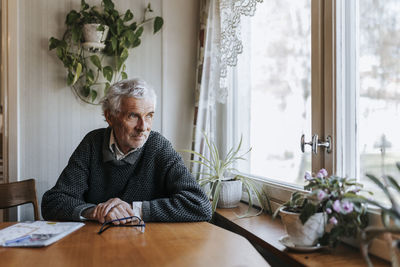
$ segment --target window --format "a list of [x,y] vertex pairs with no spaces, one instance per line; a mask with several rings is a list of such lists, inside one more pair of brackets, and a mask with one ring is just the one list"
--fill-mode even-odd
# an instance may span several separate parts
[[276,0],[259,4],[255,16],[242,21],[242,35],[244,46],[244,52],[240,55],[236,72],[237,87],[236,106],[243,107],[237,115],[236,135],[243,134],[247,145],[253,148],[248,161],[241,163],[240,170],[258,176],[272,178],[288,183],[302,184],[304,171],[311,169],[311,155],[309,150],[305,153],[300,153],[299,139],[303,132],[309,138],[311,134],[311,0]]
[[337,72],[341,72],[342,82],[338,88],[339,96],[344,108],[340,110],[342,121],[342,147],[348,147],[343,149],[343,159],[338,167],[344,175],[351,175],[359,178],[362,183],[369,189],[375,192],[375,199],[386,200],[380,197],[381,190],[375,190],[373,185],[366,177],[367,172],[379,177],[389,174],[395,177],[400,176],[394,164],[400,160],[400,84],[400,63],[398,59],[400,55],[400,20],[398,16],[400,9],[400,2],[396,0],[380,1],[364,0],[342,2],[342,11],[343,17],[339,24],[342,31],[341,41],[343,49],[337,52],[341,57]]
[[[247,161],[240,162],[238,168],[242,172],[278,183],[302,186],[304,172],[324,167],[338,175],[355,177],[368,186],[373,186],[365,177],[366,172],[380,176],[385,173],[399,176],[394,164],[400,160],[400,71],[400,2],[396,0],[379,1],[369,0],[358,1],[332,0],[319,1],[309,0],[271,0],[258,4],[255,16],[242,21],[242,38],[245,51],[240,55],[237,68],[233,71],[231,108],[233,141],[237,143],[242,134],[244,139],[244,147],[253,147]],[[322,142],[329,134],[332,138],[333,151],[329,154],[321,149],[317,155],[312,155],[308,146],[304,155],[300,150],[300,138],[303,133],[309,142],[312,135],[318,134]]]
[[242,19],[242,38],[244,46],[244,51],[239,57],[238,64],[234,74],[233,116],[234,128],[234,141],[243,134],[244,140],[244,147],[252,147],[252,151],[248,156],[248,160],[239,163],[239,168],[242,172],[249,173],[256,176],[270,178],[285,184],[303,185],[304,171],[311,171],[312,156],[309,148],[303,154],[300,149],[300,138],[302,134],[311,139],[312,120],[311,85],[312,78],[311,63],[312,32],[311,25],[311,0],[276,0],[259,3],[254,17]]

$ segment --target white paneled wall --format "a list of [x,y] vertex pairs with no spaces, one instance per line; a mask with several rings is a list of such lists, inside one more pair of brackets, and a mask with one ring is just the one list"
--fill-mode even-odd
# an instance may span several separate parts
[[[44,192],[54,185],[60,173],[66,165],[70,155],[87,132],[97,128],[106,126],[99,107],[80,103],[66,85],[65,70],[53,51],[48,51],[48,39],[52,36],[60,38],[65,30],[64,20],[67,13],[72,9],[80,9],[80,0],[18,0],[18,49],[18,102],[19,120],[17,124],[19,136],[18,148],[12,147],[10,153],[18,153],[18,180],[33,178],[37,179],[38,196],[40,201]],[[198,0],[150,0],[156,15],[161,15],[165,22],[162,32],[154,35],[146,31],[140,47],[132,50],[127,63],[127,72],[130,77],[141,77],[153,85],[158,94],[157,116],[154,123],[154,129],[163,133],[177,149],[190,148],[193,115],[195,74],[197,41]],[[120,12],[131,8],[136,19],[141,18],[143,9],[149,1],[135,0],[113,0]],[[31,219],[31,208],[21,208],[20,213],[20,220]],[[86,0],[90,4],[100,4],[100,0]],[[10,177],[10,182],[17,179]]]

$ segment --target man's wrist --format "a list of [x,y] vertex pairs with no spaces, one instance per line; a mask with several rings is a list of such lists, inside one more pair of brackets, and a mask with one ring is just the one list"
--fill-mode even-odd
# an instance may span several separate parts
[[93,216],[92,215],[95,208],[96,207],[92,207],[88,208],[82,211],[81,216],[85,218],[85,219],[92,220],[93,218]]

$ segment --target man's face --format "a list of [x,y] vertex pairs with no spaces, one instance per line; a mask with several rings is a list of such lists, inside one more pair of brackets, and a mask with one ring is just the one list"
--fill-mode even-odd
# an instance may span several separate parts
[[118,146],[124,154],[135,148],[143,146],[149,135],[151,130],[154,111],[154,105],[152,101],[147,99],[138,99],[131,97],[126,97],[121,100],[121,110],[115,117],[108,111],[105,112],[105,116],[108,123],[113,129]]

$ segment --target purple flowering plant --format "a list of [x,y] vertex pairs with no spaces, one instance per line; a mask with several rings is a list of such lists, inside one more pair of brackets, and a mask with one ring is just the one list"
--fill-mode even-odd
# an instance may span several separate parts
[[320,245],[325,245],[336,246],[340,237],[356,237],[360,230],[365,228],[368,223],[365,204],[366,198],[359,193],[363,192],[372,193],[362,189],[363,185],[350,178],[334,176],[329,176],[325,169],[321,169],[317,174],[311,174],[306,172],[305,176],[306,184],[303,188],[310,192],[304,195],[304,200],[301,212],[300,218],[304,224],[312,215],[318,212],[325,212],[327,219],[328,229],[320,240]]
[[[350,178],[334,176],[329,176],[326,169],[322,169],[315,174],[306,172],[304,177],[306,182],[304,189],[309,191],[305,193],[299,192],[294,192],[289,201],[281,205],[285,211],[300,213],[299,218],[304,225],[310,217],[319,212],[325,212],[327,226],[324,234],[318,242],[322,245],[337,246],[340,237],[356,237],[359,232],[367,226],[368,222],[366,214],[366,206],[367,198],[359,193],[363,192],[372,193],[362,189],[363,185]],[[279,212],[278,208],[273,215],[275,218]]]

